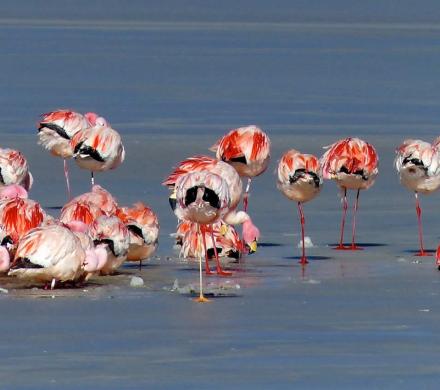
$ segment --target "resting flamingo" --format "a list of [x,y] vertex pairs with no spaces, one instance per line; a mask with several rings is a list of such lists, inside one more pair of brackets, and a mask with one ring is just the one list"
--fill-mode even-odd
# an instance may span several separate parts
[[422,219],[421,221],[422,211],[418,197],[418,193],[427,194],[434,193],[440,186],[440,154],[437,146],[421,140],[406,139],[396,150],[395,166],[399,174],[401,183],[411,191],[414,191],[418,224],[419,241],[420,249],[416,256],[429,256],[432,254],[424,250],[423,238]]
[[71,145],[71,139],[76,133],[89,127],[96,118],[96,113],[88,113],[84,115],[67,109],[62,109],[42,114],[38,126],[38,135],[39,139],[38,143],[51,152],[55,156],[63,158],[64,164],[64,171],[68,196],[69,200],[71,197],[71,192],[67,159],[73,158],[73,149]]
[[[335,249],[342,250],[356,250],[363,249],[355,244],[356,224],[356,216],[358,208],[360,190],[367,189],[373,185],[378,172],[378,156],[374,147],[370,144],[358,138],[351,138],[342,139],[327,147],[328,149],[321,158],[320,162],[322,169],[323,179],[334,179],[343,192],[343,212],[341,226],[341,232],[339,244]],[[347,189],[357,190],[356,199],[354,205],[352,229],[352,241],[350,246],[345,246],[343,242],[346,213],[348,208],[347,195]]]
[[[175,210],[177,217],[181,220],[190,221],[198,224],[198,232],[202,235],[202,239],[204,246],[206,255],[206,248],[205,235],[201,231],[200,226],[206,227],[220,220],[227,212],[230,205],[229,191],[226,181],[217,175],[206,171],[188,173],[182,176],[176,181],[176,192],[177,206]],[[207,301],[203,294],[202,265],[202,258],[200,255],[199,260],[199,273],[200,293],[197,300],[202,303]],[[216,253],[216,247],[214,243],[213,248]]]
[[308,154],[303,154],[293,149],[291,149],[283,155],[279,163],[277,172],[278,176],[277,186],[282,193],[289,199],[297,202],[298,211],[301,225],[302,249],[302,255],[300,259],[300,264],[307,264],[308,262],[305,253],[305,233],[304,229],[305,221],[302,204],[311,200],[317,196],[321,189],[323,181],[321,176],[319,160],[315,156]]
[[256,126],[252,125],[251,126],[243,127],[232,130],[215,143],[210,149],[216,153],[217,159],[226,162],[234,167],[240,176],[248,178],[243,201],[244,205],[244,211],[246,212],[248,208],[248,199],[251,182],[253,178],[262,174],[267,169],[270,159],[270,140],[266,133]]
[[71,145],[74,151],[73,156],[77,164],[80,168],[90,170],[91,174],[91,184],[94,185],[94,172],[98,172],[110,170],[117,168],[125,159],[125,151],[121,137],[117,131],[110,127],[104,118],[98,117],[95,121],[94,126],[78,132],[74,135],[71,141]]
[[[222,177],[228,185],[231,202],[228,212],[224,217],[224,222],[231,225],[243,224],[243,240],[250,253],[255,252],[257,248],[257,243],[260,237],[260,233],[258,229],[253,223],[251,217],[246,212],[236,210],[240,201],[242,192],[242,182],[236,170],[228,164],[208,156],[198,155],[189,158],[180,162],[174,170],[162,184],[170,188],[174,192],[177,179],[187,173],[206,170]],[[176,194],[173,192],[170,202],[173,208],[173,198]],[[244,248],[239,251],[243,251]]]

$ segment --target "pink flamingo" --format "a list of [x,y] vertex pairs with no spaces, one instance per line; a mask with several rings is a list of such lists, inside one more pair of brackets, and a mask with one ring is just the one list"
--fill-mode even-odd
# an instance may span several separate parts
[[150,258],[155,252],[158,246],[159,226],[159,222],[157,216],[150,207],[140,202],[139,202],[130,207],[123,207],[119,209],[116,214],[126,226],[128,230],[130,239],[129,252],[128,250],[127,261],[139,261],[141,267],[142,263],[142,260]]
[[95,124],[94,126],[78,132],[74,135],[71,141],[71,145],[74,151],[73,155],[77,164],[80,168],[90,170],[91,172],[91,179],[92,187],[94,184],[94,172],[111,170],[116,168],[125,160],[125,150],[119,133],[108,125],[104,118],[99,117],[94,120]]
[[304,230],[305,221],[302,204],[315,198],[321,190],[323,181],[321,177],[319,160],[315,156],[308,154],[303,154],[293,149],[285,153],[280,160],[278,167],[278,180],[277,185],[280,191],[289,199],[297,202],[298,210],[301,226],[302,248],[302,255],[300,261],[301,264],[307,264],[308,262],[305,253],[305,235]]
[[[363,249],[355,244],[356,224],[356,216],[358,208],[360,190],[369,188],[373,185],[378,172],[378,156],[374,147],[370,144],[358,138],[346,138],[335,143],[327,147],[328,149],[321,158],[320,162],[322,169],[323,178],[335,180],[337,184],[343,191],[343,213],[341,225],[341,232],[339,245],[334,249],[343,250],[356,250]],[[347,196],[347,189],[357,190],[356,200],[354,206],[352,230],[352,242],[350,246],[344,246],[343,241],[346,213],[348,207]]]
[[[199,224],[198,232],[202,234],[202,238],[205,237],[199,226],[208,226],[220,220],[227,212],[230,205],[230,201],[229,190],[226,181],[217,175],[206,171],[188,173],[180,177],[176,183],[176,192],[177,206],[175,210],[177,217],[181,220],[189,221]],[[200,255],[199,260],[199,273],[200,293],[197,302],[203,302],[207,301],[203,294],[202,267],[202,258]],[[207,252],[204,238],[203,241],[205,252],[205,257]],[[216,249],[215,244],[213,244],[215,253]]]
[[56,282],[73,282],[79,280],[84,272],[93,272],[97,264],[96,258],[98,255],[93,251],[86,252],[82,247],[80,242],[74,234],[66,227],[54,224],[49,226],[40,227],[30,230],[20,241],[15,256],[8,273],[9,276],[13,276],[39,283],[51,283],[51,287],[54,288]]
[[248,199],[252,178],[261,175],[267,169],[270,159],[270,140],[266,133],[256,126],[252,125],[251,126],[243,127],[232,130],[213,145],[210,149],[215,152],[217,159],[226,162],[234,167],[241,177],[247,177],[248,179],[243,201],[244,205],[244,210],[246,213],[248,206]]
[[[236,210],[240,201],[242,192],[242,182],[236,170],[228,164],[213,158],[206,156],[194,156],[180,162],[173,172],[168,177],[162,184],[174,191],[177,179],[187,173],[206,170],[222,177],[226,182],[228,186],[230,194],[231,204],[227,213],[224,218],[224,222],[231,225],[243,224],[243,241],[251,253],[256,251],[260,233],[258,229],[253,223],[249,215],[245,212]],[[173,205],[172,199],[175,195],[175,191],[170,198],[170,203]]]
[[127,228],[121,220],[115,216],[111,217],[104,216],[100,216],[89,226],[89,233],[96,247],[97,245],[103,244],[107,251],[108,256],[106,264],[99,272],[103,275],[113,274],[123,263],[127,258],[130,243],[129,238],[129,233]]
[[31,187],[33,183],[33,178],[29,170],[27,161],[22,153],[16,150],[5,148],[7,149],[0,149],[0,186],[6,186],[15,184],[23,187],[28,191]]
[[437,146],[428,143],[420,140],[406,139],[396,150],[395,166],[399,174],[401,183],[411,191],[414,191],[416,204],[416,213],[418,221],[418,228],[420,249],[416,256],[430,256],[431,254],[425,251],[423,243],[423,233],[421,217],[422,213],[418,197],[418,193],[429,194],[437,190],[440,186],[440,154]]
[[76,133],[91,126],[91,121],[95,120],[96,114],[92,113],[88,113],[84,115],[70,110],[63,109],[42,114],[39,122],[38,129],[39,144],[52,153],[52,155],[63,158],[64,162],[64,171],[66,182],[68,197],[70,200],[71,193],[67,160],[73,157],[73,149],[71,145],[71,139]]

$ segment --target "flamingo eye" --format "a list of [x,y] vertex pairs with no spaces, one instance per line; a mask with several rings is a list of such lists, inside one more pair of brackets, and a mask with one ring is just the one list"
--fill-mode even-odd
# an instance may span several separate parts
[[220,209],[220,201],[218,195],[212,189],[206,188],[205,189],[202,199],[207,202],[213,207],[217,209]]
[[197,196],[198,186],[195,186],[190,188],[186,191],[185,202],[184,200],[185,206],[188,206],[196,200]]

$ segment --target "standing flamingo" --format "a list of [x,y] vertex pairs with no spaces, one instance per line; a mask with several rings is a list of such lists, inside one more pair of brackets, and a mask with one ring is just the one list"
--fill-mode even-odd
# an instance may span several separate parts
[[117,168],[125,160],[125,150],[119,133],[108,125],[104,118],[99,117],[95,119],[95,125],[87,129],[78,132],[72,137],[71,144],[74,151],[73,155],[77,164],[80,168],[90,170],[91,172],[91,184],[94,185],[94,172],[99,171],[105,171]]
[[[201,233],[200,225],[206,227],[210,230],[209,225],[221,219],[228,210],[230,203],[229,191],[226,181],[217,175],[206,171],[197,172],[189,173],[179,178],[176,184],[177,193],[176,191],[177,206],[175,212],[179,219],[194,222],[198,224],[198,232]],[[202,267],[202,258],[200,255],[199,260],[199,274],[200,292],[198,302],[206,302],[207,300],[203,294]],[[205,257],[207,253],[204,233],[202,232],[203,241],[205,250]],[[214,252],[217,247],[213,244]],[[206,257],[206,264],[208,262]]]
[[321,189],[323,181],[321,177],[319,160],[315,156],[308,154],[303,154],[293,149],[285,153],[280,160],[278,167],[278,180],[277,185],[280,191],[289,199],[297,202],[298,210],[301,226],[302,248],[302,255],[300,261],[303,265],[308,263],[305,253],[305,234],[304,229],[305,221],[302,204],[311,200],[317,196]]
[[248,207],[248,199],[252,178],[261,175],[267,169],[270,158],[270,140],[266,133],[256,126],[251,126],[243,127],[232,130],[213,145],[210,149],[215,152],[217,159],[227,162],[235,168],[241,177],[247,177],[248,179],[243,201],[245,213]]
[[[358,208],[360,190],[369,188],[373,185],[378,172],[378,156],[374,147],[370,144],[358,138],[346,138],[335,143],[327,147],[328,149],[321,158],[320,162],[324,179],[334,179],[343,192],[343,213],[341,225],[341,232],[339,245],[334,249],[343,250],[356,250],[363,249],[355,244],[356,224],[356,216]],[[346,214],[348,206],[347,197],[347,189],[357,190],[356,200],[354,206],[352,230],[352,242],[350,246],[344,246],[343,241]]]
[[[245,212],[236,210],[240,201],[242,192],[242,182],[236,170],[228,164],[211,157],[198,155],[189,158],[179,163],[175,169],[162,184],[174,191],[176,182],[178,178],[190,172],[194,172],[206,170],[222,177],[228,185],[231,202],[228,212],[224,217],[224,221],[228,224],[232,225],[243,224],[243,238],[244,244],[251,253],[256,251],[260,233],[258,229],[253,223],[249,215]],[[171,199],[170,202],[173,208],[173,202]],[[176,194],[173,192],[172,197]]]
[[84,115],[70,110],[63,109],[46,113],[41,115],[41,119],[38,126],[38,135],[39,139],[38,143],[51,152],[55,156],[63,158],[64,162],[64,171],[66,182],[68,198],[71,199],[71,193],[67,159],[72,158],[73,154],[73,149],[70,142],[72,137],[78,132],[87,128],[91,125],[91,121],[95,120],[96,114],[92,113],[88,113]]
[[396,150],[395,166],[399,174],[401,183],[411,191],[414,191],[416,204],[416,211],[418,222],[419,241],[420,249],[416,256],[430,256],[431,254],[425,251],[423,243],[423,233],[421,217],[422,213],[418,197],[418,193],[429,194],[437,190],[440,186],[440,154],[437,146],[428,143],[420,140],[406,139]]

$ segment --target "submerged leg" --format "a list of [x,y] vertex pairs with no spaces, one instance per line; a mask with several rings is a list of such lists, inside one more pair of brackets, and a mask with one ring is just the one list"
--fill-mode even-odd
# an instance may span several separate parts
[[302,203],[298,201],[298,211],[300,219],[301,227],[302,248],[302,255],[300,260],[300,264],[304,265],[308,263],[308,261],[305,255],[305,219],[303,211]]
[[414,256],[431,256],[431,254],[425,251],[423,243],[423,234],[422,223],[421,218],[422,212],[419,201],[417,192],[415,192],[416,206],[416,211],[418,222],[419,241],[420,245],[420,251]]
[[348,205],[347,198],[347,190],[348,189],[344,188],[343,205],[343,211],[341,225],[340,241],[339,244],[335,249],[340,250],[344,250],[348,248],[343,245],[344,230],[345,226],[345,222]]
[[204,227],[201,230],[199,227],[199,232],[201,231],[203,245],[205,256],[205,272],[207,275],[211,275],[214,273],[210,270],[209,263],[208,254],[207,250],[205,234],[206,231]]
[[66,181],[67,193],[69,202],[71,199],[71,191],[69,177],[68,167],[68,163],[66,159],[64,159],[64,172]]
[[221,276],[228,276],[232,275],[232,272],[224,271],[221,266],[217,250],[213,232],[212,225],[210,225],[209,228],[211,238],[215,256],[217,269],[217,274]]
[[94,186],[95,182],[94,177],[94,173],[95,172],[91,171],[91,185]]
[[251,183],[252,179],[250,178],[248,178],[247,186],[246,187],[244,197],[243,199],[244,211],[247,212],[248,206],[248,200]]
[[[199,254],[199,297],[193,299],[197,302],[202,303],[210,302],[203,294],[203,281],[202,262],[202,255],[200,251]],[[201,232],[200,229],[200,225],[198,225],[198,233],[200,236]],[[205,255],[206,253],[206,245],[205,247]]]
[[353,250],[361,250],[364,249],[356,245],[355,241],[356,227],[356,216],[358,208],[359,198],[360,194],[360,190],[358,189],[356,198],[353,211],[353,216],[352,235],[352,243],[350,248],[348,249]]

